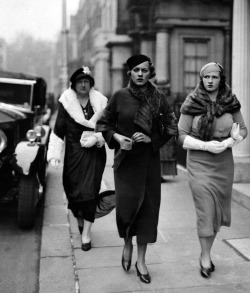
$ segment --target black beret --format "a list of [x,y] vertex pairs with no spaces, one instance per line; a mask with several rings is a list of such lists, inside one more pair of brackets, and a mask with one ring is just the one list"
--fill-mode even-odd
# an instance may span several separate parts
[[127,59],[127,65],[131,71],[135,66],[136,66],[142,63],[147,61],[151,62],[150,58],[148,56],[141,54],[136,54]]

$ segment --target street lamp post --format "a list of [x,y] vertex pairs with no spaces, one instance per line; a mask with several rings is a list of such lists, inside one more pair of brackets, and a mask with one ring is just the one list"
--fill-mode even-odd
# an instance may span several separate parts
[[62,0],[62,55],[61,74],[61,87],[62,92],[68,88],[68,57],[67,50],[68,52],[67,43],[67,37],[68,33],[67,26],[67,17],[66,4],[66,0]]

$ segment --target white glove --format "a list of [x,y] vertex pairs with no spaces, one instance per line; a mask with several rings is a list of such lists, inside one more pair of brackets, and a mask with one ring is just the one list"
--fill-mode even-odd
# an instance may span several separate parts
[[227,148],[223,142],[218,142],[220,141],[211,140],[213,141],[209,141],[205,143],[205,150],[206,150],[212,153],[217,154],[221,153],[221,152],[225,151],[226,147]]
[[194,138],[188,135],[187,135],[184,140],[183,144],[183,148],[186,149],[200,150],[207,151],[217,154],[225,150],[226,148],[222,142],[216,141],[212,140],[214,141],[205,142],[201,140]]
[[183,145],[183,149],[188,149],[199,150],[203,150],[204,152],[205,148],[205,142],[201,140],[194,138],[188,135],[187,135],[184,140]]
[[49,162],[50,165],[55,168],[58,168],[59,166],[60,161],[57,159],[51,159]]
[[233,125],[230,133],[232,138],[234,139],[234,143],[233,146],[234,146],[240,143],[243,139],[243,138],[240,134],[240,127],[239,123],[233,123]]
[[240,143],[243,139],[243,137],[239,135],[239,136],[235,141],[234,145],[232,146],[234,146]]
[[240,127],[239,123],[233,123],[233,125],[230,133],[232,138],[236,140],[237,139],[239,138],[240,134]]
[[93,146],[97,143],[97,138],[93,135],[94,136],[85,137],[87,138],[82,138],[80,141],[81,146],[84,147],[89,148]]
[[234,146],[235,142],[235,140],[231,137],[228,138],[224,140],[223,139],[223,143],[226,147],[227,148],[232,148]]
[[95,132],[94,135],[97,139],[96,147],[97,146],[99,148],[101,148],[105,143],[105,141],[103,137],[101,132]]

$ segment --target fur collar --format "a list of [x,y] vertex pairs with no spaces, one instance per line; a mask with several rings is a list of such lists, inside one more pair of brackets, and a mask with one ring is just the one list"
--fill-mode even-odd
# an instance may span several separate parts
[[235,95],[233,94],[229,85],[225,84],[225,86],[220,88],[216,101],[211,101],[208,94],[203,85],[200,81],[193,93],[189,94],[182,105],[180,111],[183,115],[184,114],[195,116],[201,116],[198,122],[198,132],[201,139],[205,141],[209,141],[213,139],[213,135],[217,117],[221,116],[225,113],[233,113],[240,109],[241,107],[240,103]]
[[90,103],[93,108],[95,114],[89,120],[85,119],[79,100],[78,100],[76,92],[70,88],[66,90],[65,90],[59,99],[59,102],[61,102],[63,106],[70,116],[78,123],[89,128],[93,128],[94,130],[97,121],[101,116],[103,111],[107,104],[107,98],[98,91],[93,88],[91,88],[89,95]]

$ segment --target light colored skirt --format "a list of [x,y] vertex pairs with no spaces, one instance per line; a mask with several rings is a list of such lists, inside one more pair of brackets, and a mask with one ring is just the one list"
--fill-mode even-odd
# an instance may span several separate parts
[[197,232],[199,237],[205,237],[212,236],[219,231],[221,226],[230,226],[231,222],[231,200],[232,188],[234,173],[234,162],[231,148],[230,148],[219,154],[214,154],[209,152],[203,151],[189,150],[187,153],[187,164],[189,184],[192,193],[197,215]]

